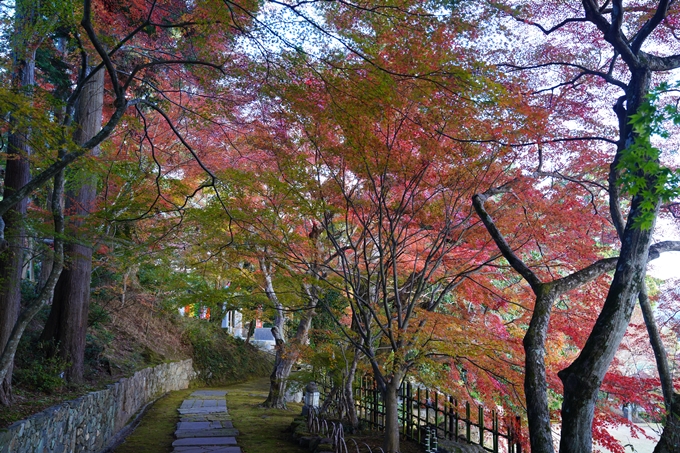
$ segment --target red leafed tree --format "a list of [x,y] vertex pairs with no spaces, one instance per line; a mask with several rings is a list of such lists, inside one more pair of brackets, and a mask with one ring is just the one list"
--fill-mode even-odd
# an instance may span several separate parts
[[[497,94],[500,104],[510,103],[503,90],[494,91],[487,79],[469,80],[467,68],[457,65],[464,50],[457,47],[446,23],[415,24],[395,40],[391,19],[378,15],[363,19],[372,26],[367,36],[352,35],[372,63],[353,56],[337,57],[332,69],[304,72],[275,94],[286,101],[284,110],[299,124],[299,141],[313,158],[318,187],[313,194],[324,202],[322,223],[326,241],[332,245],[335,256],[320,275],[324,282],[347,299],[351,309],[351,327],[340,322],[344,314],[325,308],[336,316],[337,326],[368,361],[386,403],[385,452],[399,451],[397,390],[409,373],[426,380],[417,373],[440,357],[458,360],[482,373],[485,368],[492,375],[494,358],[482,355],[482,342],[455,340],[462,332],[455,290],[498,256],[487,249],[489,242],[474,215],[468,199],[481,187],[492,184],[513,160],[514,154],[507,148],[490,148],[449,140],[440,132],[477,134],[496,125],[481,113],[476,119],[471,112],[480,112],[464,101],[485,90],[489,98]],[[486,337],[486,346],[500,348],[502,342],[489,340],[495,335],[509,339],[504,324],[489,316],[489,329],[473,339]],[[479,388],[504,387],[498,380],[489,379]],[[397,75],[421,70],[429,76],[419,77]],[[490,103],[488,115],[498,106]]]
[[[509,53],[496,53],[493,58],[510,71],[521,73],[528,85],[526,101],[537,108],[544,108],[549,122],[545,131],[536,131],[524,144],[533,144],[533,166],[526,173],[538,187],[552,181],[579,190],[564,197],[592,201],[591,209],[604,217],[611,226],[599,222],[603,245],[610,245],[619,258],[615,267],[605,261],[582,261],[571,269],[576,273],[541,277],[538,269],[525,265],[529,257],[511,253],[503,236],[484,207],[484,201],[503,192],[494,190],[475,196],[475,207],[497,244],[513,267],[531,287],[537,297],[532,322],[525,338],[527,368],[526,387],[532,452],[553,452],[548,405],[544,395],[546,377],[531,370],[545,355],[545,342],[551,311],[557,302],[549,296],[569,281],[575,282],[597,266],[615,271],[601,307],[594,308],[598,318],[587,327],[587,338],[578,343],[580,354],[558,374],[563,386],[561,452],[586,452],[592,450],[592,426],[598,392],[625,331],[638,298],[643,306],[647,303],[643,280],[648,259],[661,251],[676,248],[677,244],[652,244],[653,227],[662,198],[663,176],[655,171],[638,171],[635,175],[642,190],[627,190],[620,179],[637,164],[641,168],[658,168],[659,158],[651,154],[640,157],[637,163],[629,156],[640,131],[631,124],[645,103],[655,77],[677,68],[680,63],[678,42],[674,36],[677,6],[672,2],[640,2],[634,5],[621,2],[598,2],[585,0],[571,5],[553,2],[496,3],[499,24],[511,31]],[[664,385],[665,403],[670,410],[670,393]],[[550,242],[551,249],[564,239],[555,237]],[[565,223],[563,228],[572,228],[579,223]],[[603,211],[600,200],[609,208]],[[583,224],[586,232],[592,227]]]

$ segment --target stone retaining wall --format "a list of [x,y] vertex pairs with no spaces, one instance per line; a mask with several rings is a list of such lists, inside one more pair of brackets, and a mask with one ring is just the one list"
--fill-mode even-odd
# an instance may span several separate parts
[[0,453],[95,453],[103,450],[111,438],[125,426],[134,414],[138,412],[144,405],[170,391],[186,389],[194,375],[191,359],[186,361],[164,364],[142,370],[109,386],[104,390],[90,393],[77,399],[60,404],[12,425],[0,431]]

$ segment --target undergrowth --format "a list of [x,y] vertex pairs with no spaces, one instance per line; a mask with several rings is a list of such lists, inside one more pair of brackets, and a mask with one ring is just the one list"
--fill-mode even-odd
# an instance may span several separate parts
[[187,319],[184,334],[184,340],[190,344],[193,350],[193,362],[194,368],[197,373],[197,385],[215,386],[247,380],[253,377],[265,376],[272,371],[272,357],[241,340],[228,335],[218,324]]

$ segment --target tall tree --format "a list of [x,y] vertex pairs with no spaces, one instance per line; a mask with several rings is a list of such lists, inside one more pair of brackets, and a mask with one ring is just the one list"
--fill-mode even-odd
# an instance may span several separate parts
[[[66,379],[71,382],[79,382],[83,380],[86,331],[87,327],[92,263],[92,241],[82,232],[87,215],[93,211],[96,194],[97,181],[90,175],[83,175],[84,181],[75,182],[79,187],[66,193],[65,209],[70,217],[68,232],[69,237],[78,241],[66,244],[65,251],[67,264],[61,274],[55,290],[51,310],[41,337],[41,341],[49,341],[69,366],[66,372]],[[101,129],[102,111],[104,96],[104,70],[99,70],[85,86],[80,95],[75,120],[76,128],[74,140],[76,144],[81,145],[89,140]],[[90,154],[95,157],[99,155],[99,147],[94,147]]]
[[[138,112],[154,112],[166,122],[170,131],[182,142],[205,173],[210,174],[208,168],[200,164],[200,158],[183,138],[182,132],[174,123],[184,117],[170,115],[166,110],[175,108],[184,115],[194,114],[186,104],[188,90],[177,85],[195,76],[209,81],[229,70],[222,62],[224,48],[233,48],[236,36],[244,32],[257,8],[256,2],[244,1],[195,6],[170,0],[118,9],[111,4],[83,0],[81,10],[62,3],[50,4],[54,9],[31,16],[14,15],[21,27],[29,28],[34,16],[42,18],[48,26],[37,27],[36,45],[49,46],[52,42],[51,30],[57,29],[77,43],[80,53],[94,69],[89,72],[72,67],[72,89],[64,102],[41,91],[41,103],[34,108],[16,108],[27,104],[24,93],[12,93],[13,97],[3,98],[2,109],[23,115],[17,120],[24,126],[20,129],[41,128],[41,139],[33,142],[39,169],[30,180],[6,191],[0,203],[0,212],[2,216],[68,166],[109,137],[133,107]],[[104,71],[111,96],[106,96],[102,129],[79,145],[72,141],[75,114],[81,94],[92,78]],[[14,355],[14,350],[5,348],[1,363],[11,367],[6,358]],[[13,331],[9,322],[2,324],[2,337]],[[55,66],[68,66],[73,62],[56,58]],[[168,71],[181,67],[187,70],[175,72],[175,78],[167,77]],[[235,57],[230,63],[236,69],[240,62]],[[28,34],[14,34],[21,39]],[[1,374],[5,375],[9,369],[2,369]],[[155,76],[164,71],[166,76]],[[206,185],[214,183],[213,177]],[[8,344],[18,344],[12,340]]]
[[[538,176],[543,175],[560,180],[577,182],[596,191],[605,188],[614,238],[619,237],[618,262],[604,304],[577,358],[558,374],[563,386],[561,453],[589,452],[592,448],[592,426],[599,389],[628,325],[632,311],[640,293],[652,242],[652,232],[667,181],[665,172],[659,168],[659,154],[636,152],[641,130],[633,125],[649,93],[653,77],[680,67],[679,47],[674,36],[677,4],[670,1],[651,1],[624,5],[623,1],[603,2],[585,0],[567,7],[553,2],[512,4],[496,3],[504,16],[516,21],[510,30],[525,24],[536,32],[517,36],[516,45],[528,51],[509,54],[505,67],[532,75],[534,102],[545,101],[554,109],[553,121],[574,120],[578,131],[558,136],[560,145],[556,147],[554,137],[539,137]],[[532,423],[532,450],[552,452],[551,440],[544,434],[550,432],[549,419],[541,418]],[[598,126],[598,118],[592,114],[608,103],[613,106],[617,128]],[[592,146],[574,150],[566,161],[561,161],[565,144],[579,140]],[[594,172],[586,178],[578,170],[583,162],[589,162]],[[595,157],[609,173],[603,176],[592,164]],[[634,185],[622,185],[626,178],[636,180]],[[597,140],[601,144],[611,144],[613,149],[600,145],[593,146]]]
[[[21,297],[21,280],[26,244],[24,224],[28,201],[25,197],[0,217],[0,300],[0,351],[8,343],[12,329],[19,316]],[[36,17],[40,14],[36,6],[27,1],[17,1],[16,8],[12,44],[12,53],[14,64],[12,70],[12,89],[30,97],[35,83],[35,55],[38,38],[35,34]],[[29,141],[30,127],[13,113],[10,118],[12,130],[8,137],[4,181],[3,198],[7,198],[28,183],[30,179],[30,170],[29,166],[30,148]],[[0,404],[7,405],[12,402],[12,371],[11,366],[0,384]]]

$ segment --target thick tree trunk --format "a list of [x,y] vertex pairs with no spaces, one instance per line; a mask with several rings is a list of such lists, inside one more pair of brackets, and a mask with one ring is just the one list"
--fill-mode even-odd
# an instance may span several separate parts
[[635,196],[623,237],[620,258],[608,294],[601,312],[579,356],[570,366],[558,373],[564,387],[564,398],[562,406],[562,432],[560,446],[560,453],[587,453],[592,451],[592,424],[599,388],[627,328],[645,273],[653,227],[644,231],[633,225],[635,220],[640,214],[640,206],[643,200]]
[[19,316],[4,347],[0,356],[0,381],[5,380],[11,369],[15,354],[20,340],[26,327],[31,320],[47,303],[52,298],[55,286],[63,266],[63,234],[64,230],[63,207],[63,177],[64,171],[62,170],[54,177],[55,185],[53,193],[53,214],[55,230],[54,251],[54,263],[49,277],[45,285],[40,291],[38,297],[29,303]]
[[[21,299],[21,277],[24,260],[25,238],[23,223],[27,208],[28,199],[24,198],[3,216],[5,230],[0,232],[0,238],[6,235],[7,247],[0,255],[0,351],[5,348],[19,316]],[[28,130],[19,129],[8,136],[8,149],[4,184],[3,199],[30,182],[30,171],[28,159],[30,152],[28,144]],[[21,89],[31,87],[35,81],[35,50],[18,59],[15,76],[17,88]],[[11,381],[12,377],[12,365],[11,363],[4,379],[0,383],[0,404],[9,405],[12,401]],[[18,3],[16,13],[20,16],[22,12]],[[17,17],[17,22],[22,21],[21,17]],[[10,117],[10,123],[15,121]]]
[[[21,275],[23,263],[25,237],[23,224],[23,220],[27,207],[27,200],[25,199],[13,209],[8,212],[4,218],[7,234],[8,248],[0,256],[0,350],[4,349],[19,316],[21,297]],[[15,159],[9,159],[6,166],[7,176],[5,180],[5,193],[25,184],[30,179],[28,161],[23,156]],[[9,369],[4,380],[0,384],[0,404],[5,405],[11,404],[12,398],[11,382],[12,378],[12,365]],[[10,155],[21,155],[14,146],[18,141],[10,136]]]
[[273,287],[273,277],[271,265],[262,257],[259,264],[265,279],[265,293],[276,309],[277,313],[272,333],[276,342],[276,356],[274,368],[270,378],[270,389],[268,397],[262,405],[266,407],[286,408],[285,393],[287,382],[293,366],[300,355],[300,346],[307,343],[317,302],[315,289],[309,285],[303,286],[309,299],[308,304],[302,313],[295,335],[290,344],[286,344],[284,333],[285,318],[282,305],[278,299]]
[[545,362],[545,347],[547,338],[549,321],[554,298],[547,290],[550,285],[542,285],[536,301],[529,327],[523,341],[525,353],[525,376],[524,385],[527,407],[527,416],[530,436],[531,452],[536,453],[554,453],[550,419]]
[[398,410],[398,392],[403,376],[402,372],[394,375],[385,387],[384,393],[385,415],[385,431],[383,443],[383,448],[386,453],[399,453],[400,449]]
[[281,343],[277,339],[277,348],[275,364],[274,368],[270,377],[270,389],[267,399],[263,402],[262,406],[267,407],[279,408],[283,409],[287,408],[285,398],[287,383],[289,377],[293,366],[297,358],[297,354],[287,354],[285,351],[285,343]]
[[266,400],[263,404],[264,407],[269,407],[286,408],[285,397],[285,393],[287,382],[293,366],[300,355],[300,346],[306,344],[314,314],[314,309],[308,307],[303,314],[297,329],[296,334],[292,341],[288,345],[284,342],[277,326],[271,329],[276,341],[276,357],[274,369],[270,377],[270,389],[269,394]]
[[[59,355],[70,364],[66,371],[66,379],[71,382],[81,382],[83,378],[85,343],[89,305],[92,262],[92,248],[86,243],[90,242],[82,231],[84,219],[92,210],[96,196],[96,181],[89,176],[77,191],[69,191],[66,196],[66,211],[73,217],[69,224],[69,236],[77,241],[66,245],[65,252],[68,264],[62,272],[55,291],[52,308],[42,336],[43,340],[51,342],[58,347]],[[73,139],[80,144],[84,143],[101,130],[102,117],[104,72],[100,70],[85,86],[80,97],[76,117],[77,130]],[[99,154],[98,146],[91,150],[94,156]]]

